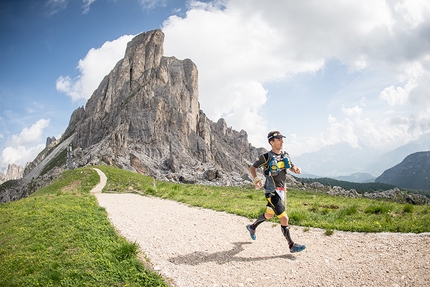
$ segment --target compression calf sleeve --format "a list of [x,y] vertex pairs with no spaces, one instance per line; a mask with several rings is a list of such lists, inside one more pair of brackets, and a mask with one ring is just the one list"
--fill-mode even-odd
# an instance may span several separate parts
[[288,226],[282,226],[281,224],[281,229],[283,234],[287,240],[290,248],[294,245],[294,243],[291,238],[289,228]]
[[255,230],[259,224],[260,224],[265,221],[266,221],[266,219],[264,215],[264,214],[265,213],[261,214],[251,226],[251,228]]

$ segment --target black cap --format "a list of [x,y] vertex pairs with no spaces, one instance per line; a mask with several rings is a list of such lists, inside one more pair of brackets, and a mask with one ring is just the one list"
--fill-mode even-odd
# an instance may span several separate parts
[[285,136],[284,136],[278,131],[273,131],[269,132],[269,133],[267,137],[269,141],[275,138],[285,138]]

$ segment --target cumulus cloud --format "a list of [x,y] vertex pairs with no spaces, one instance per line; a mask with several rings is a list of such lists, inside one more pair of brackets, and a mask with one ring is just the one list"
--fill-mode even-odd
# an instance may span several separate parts
[[[227,124],[238,130],[246,130],[252,143],[258,146],[266,145],[264,134],[271,129],[287,130],[290,120],[271,121],[273,107],[268,106],[269,99],[283,99],[286,95],[267,90],[267,86],[273,83],[294,82],[299,75],[319,75],[332,60],[341,64],[351,74],[356,74],[355,87],[363,87],[358,91],[352,91],[357,102],[347,101],[351,94],[338,98],[338,94],[321,93],[314,96],[338,105],[308,105],[309,114],[324,109],[328,122],[321,118],[318,124],[325,123],[312,138],[302,136],[298,133],[294,135],[294,140],[303,152],[341,141],[347,142],[357,148],[361,143],[378,146],[389,143],[401,143],[430,131],[430,81],[430,42],[428,38],[430,31],[430,2],[425,0],[386,1],[382,0],[342,1],[338,0],[318,1],[298,1],[222,0],[209,2],[189,1],[187,13],[182,16],[171,16],[164,22],[162,28],[166,36],[164,46],[165,56],[174,56],[181,59],[190,58],[196,63],[199,71],[199,99],[202,108],[209,118],[215,121],[222,117],[226,119]],[[90,50],[84,59],[78,61],[79,76],[73,79],[68,76],[60,76],[56,84],[57,90],[65,93],[74,100],[88,99],[102,79],[123,56],[126,44],[133,36],[124,36],[114,41],[107,42],[100,48]],[[386,85],[365,90],[363,80],[360,76],[367,74],[391,76]],[[165,5],[164,1],[140,0],[142,7],[147,8]],[[301,98],[288,98],[289,110],[295,109]],[[95,0],[86,0],[85,4],[89,6]],[[380,78],[374,78],[373,82],[379,82]]]
[[[265,85],[272,83],[292,80],[300,73],[312,74],[323,70],[329,60],[335,59],[347,67],[350,73],[372,72],[376,75],[389,74],[394,76],[391,84],[372,94],[361,95],[359,105],[351,108],[339,107],[343,116],[327,111],[330,116],[326,127],[315,139],[302,139],[301,149],[307,149],[344,140],[357,148],[360,142],[377,146],[413,138],[421,133],[430,132],[428,114],[430,104],[429,85],[430,57],[430,42],[427,36],[430,31],[430,2],[408,0],[389,2],[381,0],[351,1],[273,1],[267,2],[255,0],[244,1],[232,0],[208,2],[191,1],[185,17],[172,16],[163,23],[163,30],[166,34],[165,53],[180,58],[192,58],[199,70],[199,89],[201,107],[212,120],[224,117],[233,128],[247,130],[250,138],[261,138],[262,129],[267,131],[267,114],[264,110],[268,95]],[[391,116],[382,117],[393,111],[392,107],[402,108],[401,125]],[[250,83],[257,88],[251,93],[242,87]],[[300,141],[300,135],[295,140]]]
[[[354,148],[362,148],[363,145],[377,149],[387,151],[418,137],[421,133],[413,133],[407,130],[411,127],[410,119],[404,117],[398,116],[389,117],[376,122],[371,118],[363,116],[365,109],[357,106],[347,108],[343,106],[341,109],[342,115],[337,118],[331,115],[328,116],[326,128],[317,135],[300,140],[295,137],[295,141],[289,146],[292,153],[299,156],[303,151],[302,145],[306,145],[306,152],[313,152],[317,151],[322,147],[328,145],[332,145],[343,142],[347,143]],[[425,120],[416,118],[417,124]]]
[[84,59],[79,60],[78,68],[79,74],[77,77],[73,79],[68,76],[60,76],[56,82],[56,88],[57,90],[66,94],[71,97],[74,102],[81,99],[89,99],[102,80],[113,68],[118,61],[123,58],[127,43],[133,38],[133,35],[125,35],[113,41],[107,41],[99,48],[92,48],[87,54]]
[[400,15],[409,26],[411,28],[415,28],[421,24],[425,22],[426,19],[429,15],[428,5],[428,1],[424,0],[418,0],[412,1],[401,1],[397,2],[394,6],[395,11]]
[[24,167],[26,163],[33,160],[37,155],[46,146],[40,143],[42,139],[43,130],[49,126],[50,120],[48,119],[40,119],[34,124],[30,127],[25,127],[18,135],[13,135],[6,140],[6,146],[2,152],[1,156],[0,165],[2,169],[6,168],[8,164],[14,163]]
[[14,163],[24,168],[28,161],[29,162],[33,161],[40,152],[45,148],[45,144],[38,144],[38,145],[27,148],[25,146],[7,147],[3,150],[1,157],[2,161],[2,170],[6,169],[8,165]]
[[397,87],[391,86],[386,88],[381,92],[380,97],[380,98],[385,100],[387,101],[389,105],[393,106],[398,105],[402,105],[404,104],[408,101],[409,93],[408,89],[401,87]]
[[24,145],[32,144],[36,142],[41,140],[41,137],[44,129],[49,126],[50,120],[48,119],[40,119],[34,124],[29,128],[25,128],[21,131],[19,135],[12,135],[8,143],[9,144],[13,146],[18,145]]
[[[411,126],[411,120],[405,117],[397,116],[397,115],[376,120],[362,115],[366,113],[365,108],[355,106],[350,108],[342,107],[341,110],[343,115],[338,122],[333,116],[329,115],[328,120],[329,125],[325,130],[321,132],[320,136],[313,141],[310,141],[309,149],[316,152],[320,146],[335,144],[341,142],[345,142],[354,148],[359,148],[364,145],[378,149],[383,149],[388,150],[418,137],[421,133],[412,132],[409,130]],[[420,119],[416,118],[417,122],[422,122],[426,119]]]
[[343,106],[341,110],[348,118],[359,119],[362,113],[363,109],[357,106],[356,106],[352,108],[346,108]]

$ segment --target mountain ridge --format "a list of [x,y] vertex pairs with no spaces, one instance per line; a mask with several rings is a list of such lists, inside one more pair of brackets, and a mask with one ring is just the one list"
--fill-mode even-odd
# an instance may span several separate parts
[[385,171],[380,176],[376,178],[375,182],[379,182],[391,184],[404,188],[407,188],[419,190],[430,190],[430,151],[423,152],[418,152],[411,154],[404,158],[402,162]]
[[379,176],[386,170],[401,162],[407,156],[415,152],[430,150],[430,133],[427,133],[414,140],[391,151],[383,153],[371,147],[369,147],[361,143],[359,148],[352,148],[348,143],[339,143],[323,147],[316,152],[308,153],[303,154],[294,158],[294,162],[301,166],[304,173],[316,175],[319,177],[329,177],[333,178],[345,176],[350,176],[356,173],[369,173],[375,178]]

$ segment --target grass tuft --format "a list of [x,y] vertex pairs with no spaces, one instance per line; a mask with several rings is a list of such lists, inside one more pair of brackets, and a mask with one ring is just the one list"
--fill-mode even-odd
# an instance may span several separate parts
[[371,205],[366,207],[365,209],[365,213],[376,214],[381,214],[388,213],[390,210],[388,206],[387,205],[379,204],[374,204],[376,205]]

